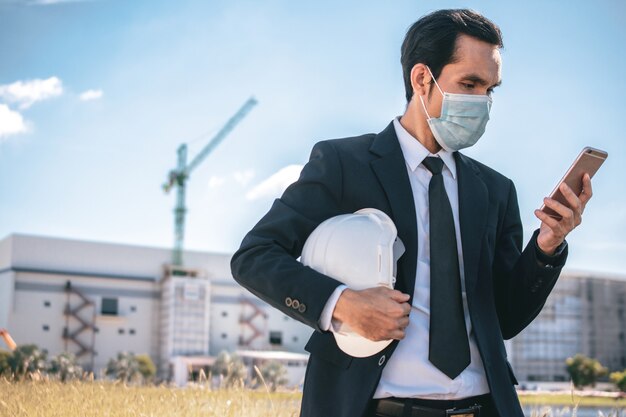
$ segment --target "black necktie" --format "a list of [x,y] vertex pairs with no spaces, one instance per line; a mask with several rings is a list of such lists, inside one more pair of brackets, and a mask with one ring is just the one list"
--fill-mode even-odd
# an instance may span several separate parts
[[444,183],[442,174],[443,162],[440,158],[428,157],[422,163],[432,173],[429,188],[430,256],[430,319],[429,360],[440,370],[453,380],[470,364],[470,354],[468,337],[465,324],[455,228],[451,206],[444,187]]

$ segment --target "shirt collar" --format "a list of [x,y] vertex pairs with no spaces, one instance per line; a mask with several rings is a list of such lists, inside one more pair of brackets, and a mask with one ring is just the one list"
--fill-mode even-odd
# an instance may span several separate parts
[[454,159],[453,152],[442,149],[434,155],[426,148],[402,126],[399,120],[400,116],[393,119],[393,122],[396,134],[406,162],[411,170],[415,171],[425,158],[429,156],[439,156],[443,160],[444,164],[451,173],[453,178],[456,179],[456,164]]

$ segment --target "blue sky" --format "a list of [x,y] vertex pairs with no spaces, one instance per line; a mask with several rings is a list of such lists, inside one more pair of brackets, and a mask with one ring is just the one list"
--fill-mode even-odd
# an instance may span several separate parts
[[499,170],[516,182],[526,239],[539,223],[532,214],[585,144],[608,150],[610,158],[594,180],[594,196],[585,213],[583,225],[571,234],[569,268],[626,273],[626,143],[621,122],[626,114],[626,85],[623,74],[626,62],[626,3],[619,1],[537,1],[515,2],[479,1],[312,2],[276,1],[68,1],[0,0],[0,236],[22,233],[167,247],[172,246],[174,194],[164,195],[160,187],[176,163],[176,149],[182,141],[190,144],[190,160],[250,95],[254,95],[260,103],[192,175],[187,190],[186,248],[231,253],[306,161],[313,144],[320,140],[380,131],[405,108],[399,48],[407,28],[421,15],[440,7],[474,8],[499,24],[504,34],[503,85],[497,90],[486,135],[466,153]]

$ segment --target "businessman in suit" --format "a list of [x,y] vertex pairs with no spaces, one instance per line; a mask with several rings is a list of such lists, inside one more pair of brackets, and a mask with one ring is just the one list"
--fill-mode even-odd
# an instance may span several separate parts
[[[522,228],[515,188],[510,179],[457,151],[474,144],[483,132],[488,119],[492,92],[500,83],[502,37],[499,28],[484,16],[469,10],[439,10],[423,17],[410,27],[403,43],[401,56],[407,99],[406,111],[379,133],[318,142],[298,181],[291,185],[245,238],[230,262],[235,280],[280,311],[316,329],[305,347],[311,354],[305,378],[301,416],[429,416],[468,415],[523,417],[514,386],[517,382],[508,362],[503,340],[514,337],[538,315],[556,281],[567,256],[566,235],[581,223],[583,209],[591,196],[591,180],[585,174],[582,194],[576,195],[566,186],[561,189],[570,207],[547,198],[543,201],[563,217],[556,219],[536,210],[535,214],[542,223],[522,249]],[[407,251],[398,261],[396,289],[378,288],[355,291],[297,261],[308,235],[325,219],[369,207],[380,209],[392,218]],[[339,350],[332,333],[338,323],[344,323],[370,340],[395,340],[386,349],[368,358],[354,358]]]

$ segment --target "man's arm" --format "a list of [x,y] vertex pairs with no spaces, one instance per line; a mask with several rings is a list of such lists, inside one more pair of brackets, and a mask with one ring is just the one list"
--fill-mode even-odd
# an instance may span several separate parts
[[538,315],[557,280],[568,254],[565,236],[581,223],[582,210],[592,195],[590,178],[586,175],[583,181],[583,193],[578,197],[568,188],[562,190],[572,208],[570,209],[553,200],[546,199],[546,204],[564,217],[560,221],[542,217],[546,213],[535,211],[535,215],[542,220],[541,228],[535,231],[525,249],[520,253],[522,242],[522,227],[514,184],[510,183],[509,197],[501,233],[496,245],[493,269],[494,295],[501,329],[504,339],[512,338],[522,330]]
[[309,161],[302,170],[299,180],[287,188],[280,199],[275,200],[270,210],[253,228],[244,238],[240,248],[233,256],[231,262],[231,271],[236,281],[263,300],[287,315],[321,331],[318,322],[326,302],[340,282],[301,264],[297,259],[300,255],[306,239],[319,224],[326,219],[342,213],[341,205],[342,195],[342,174],[341,163],[336,151],[329,142],[320,142],[314,146]]
[[346,289],[340,294],[335,292],[340,282],[301,264],[297,260],[310,233],[323,221],[331,217],[351,211],[343,202],[343,180],[341,158],[331,142],[320,142],[314,146],[309,162],[305,165],[298,181],[287,188],[282,197],[276,200],[270,210],[245,237],[239,250],[232,256],[231,267],[234,278],[243,286],[263,300],[284,313],[320,331],[329,331],[331,318],[342,322],[360,334],[374,340],[400,339],[404,337],[404,329],[408,324],[409,306],[407,302],[409,296],[398,291],[380,287],[359,291]]

